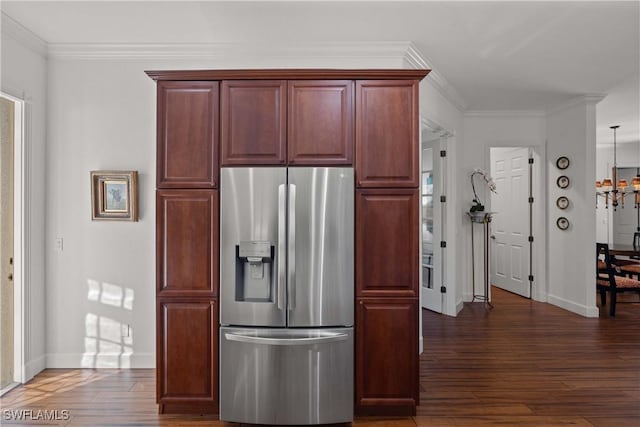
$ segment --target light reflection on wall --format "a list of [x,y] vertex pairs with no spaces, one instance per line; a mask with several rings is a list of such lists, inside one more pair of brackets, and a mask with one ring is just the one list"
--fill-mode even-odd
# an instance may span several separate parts
[[85,317],[85,351],[82,356],[81,367],[86,368],[130,368],[133,351],[133,331],[128,320],[133,309],[134,293],[132,289],[92,279],[88,279],[88,301],[96,303],[95,312],[88,312]]

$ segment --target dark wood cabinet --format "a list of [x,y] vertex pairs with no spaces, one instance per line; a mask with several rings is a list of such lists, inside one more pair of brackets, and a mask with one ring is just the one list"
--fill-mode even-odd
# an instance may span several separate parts
[[218,391],[218,312],[216,300],[174,299],[159,299],[157,307],[158,324],[157,337],[157,398],[161,406],[161,412],[165,412],[165,406],[176,407],[187,404],[194,404],[217,411]]
[[238,81],[222,81],[221,114],[221,162],[222,166],[243,165],[280,165],[286,163],[286,80],[238,80]]
[[418,402],[419,232],[418,216],[419,150],[418,82],[427,75],[428,70],[214,70],[146,71],[157,83],[156,313],[157,397],[160,413],[218,413],[219,255],[219,166],[256,166],[289,164],[293,166],[354,165],[356,177],[355,248],[356,297],[355,330],[355,415],[412,415]]
[[418,80],[358,80],[356,84],[356,163],[357,183],[358,187],[419,187],[419,132],[418,97]]
[[419,189],[366,189],[356,191],[356,262],[356,296],[403,297],[417,297],[419,290],[419,226],[418,219]]
[[157,188],[213,188],[217,186],[218,172],[218,127],[219,83],[210,81],[168,81],[157,83]]
[[292,165],[348,165],[352,163],[354,134],[353,125],[354,116],[353,107],[353,82],[349,80],[299,80],[288,82],[288,163]]
[[156,265],[157,295],[162,296],[215,296],[219,277],[219,227],[218,190],[158,190],[156,208],[156,243],[157,259]]
[[356,410],[361,415],[375,415],[379,413],[403,415],[413,415],[419,399],[418,344],[418,300],[409,298],[397,299],[365,299],[357,299],[356,314]]

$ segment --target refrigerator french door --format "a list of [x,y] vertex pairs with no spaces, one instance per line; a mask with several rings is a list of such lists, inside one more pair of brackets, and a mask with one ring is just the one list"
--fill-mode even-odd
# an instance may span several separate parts
[[221,168],[221,181],[220,372],[220,420],[264,424],[309,424],[349,422],[353,417],[354,188],[353,168],[315,167],[258,167],[254,168]]

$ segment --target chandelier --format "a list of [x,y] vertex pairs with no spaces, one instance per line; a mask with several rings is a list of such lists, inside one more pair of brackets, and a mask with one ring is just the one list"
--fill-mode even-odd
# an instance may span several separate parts
[[635,203],[635,208],[638,208],[640,204],[640,174],[633,178],[630,188],[626,179],[622,179],[618,180],[618,176],[616,144],[616,132],[620,125],[609,126],[613,129],[614,153],[614,161],[612,169],[612,179],[606,178],[601,181],[596,181],[595,185],[596,189],[596,209],[598,206],[598,196],[605,198],[605,208],[608,209],[610,201],[615,211],[619,205],[624,209],[624,200],[626,194],[634,193]]

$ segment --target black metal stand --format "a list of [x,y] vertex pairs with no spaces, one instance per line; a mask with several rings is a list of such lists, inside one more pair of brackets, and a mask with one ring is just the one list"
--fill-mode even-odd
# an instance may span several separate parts
[[[484,302],[487,307],[494,308],[490,301],[489,294],[490,273],[489,254],[490,221],[491,223],[492,212],[477,212],[475,213],[467,213],[471,221],[471,231],[472,275],[473,297],[472,302],[479,301]],[[484,295],[476,294],[475,281],[475,258],[474,223],[479,223],[483,224],[483,241],[484,269],[483,273],[484,281]]]

